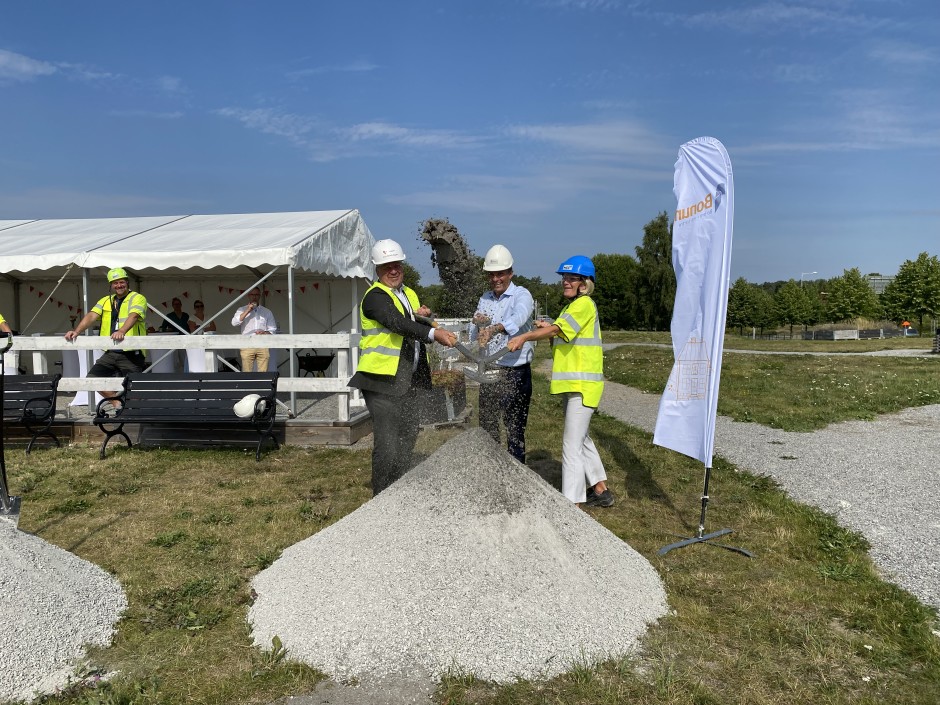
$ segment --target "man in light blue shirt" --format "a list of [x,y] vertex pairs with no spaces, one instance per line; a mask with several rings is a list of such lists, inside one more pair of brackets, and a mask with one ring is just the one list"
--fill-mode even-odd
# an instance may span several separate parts
[[[531,329],[535,301],[528,290],[512,283],[513,271],[513,259],[508,249],[501,245],[493,245],[484,257],[484,267],[491,289],[480,298],[470,329],[471,340],[477,340],[487,354],[492,354],[504,348],[509,338]],[[498,381],[481,383],[479,398],[480,424],[496,441],[500,443],[500,419],[506,429],[508,452],[521,462],[525,463],[525,432],[532,392],[531,363],[533,355],[533,343],[525,343],[519,350],[505,355],[496,362],[500,373]]]

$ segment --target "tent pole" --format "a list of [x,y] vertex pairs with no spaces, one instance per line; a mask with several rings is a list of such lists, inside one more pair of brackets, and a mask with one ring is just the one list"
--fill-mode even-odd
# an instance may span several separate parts
[[22,317],[21,310],[22,301],[21,300],[21,287],[22,283],[18,280],[13,283],[14,311],[14,323],[13,328],[16,330],[20,330]]
[[[354,334],[359,332],[358,328],[359,318],[357,314],[360,301],[358,293],[358,278],[351,278],[351,302],[350,325],[350,333]],[[350,349],[351,373],[354,374],[358,368],[358,353],[359,349],[358,345],[353,345]],[[352,388],[352,396],[347,395],[347,414],[349,411],[348,399],[354,399],[358,406],[360,399],[360,393],[358,388]]]
[[[79,321],[90,311],[89,299],[89,272],[88,268],[82,268],[82,312]],[[94,391],[90,390],[87,393],[88,409],[89,413],[94,415],[96,410],[96,400]],[[90,370],[93,364],[93,354],[91,349],[84,351],[86,362],[86,370]],[[84,335],[90,335],[92,331],[86,330]]]
[[[295,331],[294,307],[295,303],[294,298],[294,267],[289,264],[287,272],[288,298],[288,313],[289,317],[288,324],[289,332],[292,336]],[[297,376],[297,360],[295,351],[292,347],[289,351],[289,363],[290,377],[293,378]],[[290,400],[289,413],[290,417],[296,416],[296,392],[292,390],[290,393]]]

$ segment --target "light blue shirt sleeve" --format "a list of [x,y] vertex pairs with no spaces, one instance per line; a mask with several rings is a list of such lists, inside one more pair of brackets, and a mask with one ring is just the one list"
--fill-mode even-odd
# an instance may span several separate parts
[[[497,299],[492,292],[486,292],[479,301],[477,311],[489,317],[492,325],[501,324],[507,332],[494,335],[486,349],[487,354],[492,354],[505,347],[509,338],[532,329],[532,321],[534,310],[534,301],[529,290],[511,283],[506,292]],[[534,353],[534,345],[527,341],[520,350],[506,354],[497,361],[498,365],[512,367],[530,363]],[[478,336],[477,326],[470,324],[469,329],[470,340],[476,340]]]

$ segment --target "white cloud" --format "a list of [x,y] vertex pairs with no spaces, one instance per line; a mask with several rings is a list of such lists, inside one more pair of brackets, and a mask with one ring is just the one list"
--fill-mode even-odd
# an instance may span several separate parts
[[318,162],[326,162],[346,157],[380,156],[392,148],[461,149],[481,143],[481,138],[449,130],[420,130],[383,122],[366,122],[347,127],[335,127],[322,124],[319,120],[306,116],[282,112],[268,108],[251,109],[228,107],[212,111],[218,115],[239,121],[247,128],[286,138],[294,145],[304,150],[311,159]]
[[670,150],[663,138],[637,123],[621,120],[616,121],[570,125],[520,125],[507,128],[505,132],[509,136],[537,142],[552,144],[577,153],[582,157],[589,158],[618,159],[641,156],[660,155]]
[[63,74],[69,78],[75,80],[92,83],[108,82],[124,79],[123,74],[97,70],[82,64],[77,64],[61,62],[57,64]]
[[818,83],[826,77],[826,73],[823,68],[817,65],[809,64],[782,64],[774,67],[774,75],[777,80],[782,82],[799,84],[812,83]]
[[686,14],[673,12],[641,11],[636,14],[656,19],[668,25],[681,24],[687,26],[723,27],[750,33],[796,31],[807,35],[825,32],[868,31],[887,28],[896,25],[895,21],[862,13],[852,9],[852,3],[840,2],[783,2],[772,0],[766,2],[736,3],[726,9],[709,9],[704,12]]
[[516,176],[501,176],[482,174],[456,176],[439,189],[387,196],[383,199],[390,204],[435,209],[508,215],[527,215],[549,212],[587,192],[622,193],[626,184],[640,182],[658,181],[666,185],[671,184],[672,174],[671,165],[660,169],[638,169],[600,164],[568,164],[562,163],[534,169]]
[[307,144],[305,137],[316,127],[316,121],[309,117],[288,113],[283,113],[267,108],[252,109],[234,108],[229,107],[213,111],[220,116],[234,119],[242,123],[245,127],[257,130],[265,134],[270,134],[283,137],[295,144],[302,145]]
[[168,93],[180,93],[185,91],[182,79],[173,76],[165,75],[157,78],[156,80],[156,84],[159,90]]
[[158,198],[148,195],[90,192],[70,189],[39,188],[18,192],[0,192],[0,213],[14,214],[32,219],[136,216],[151,214],[180,213],[197,212],[206,205],[193,201]]
[[378,65],[366,60],[358,60],[346,64],[336,65],[328,65],[292,71],[287,73],[287,77],[293,80],[297,80],[312,76],[330,73],[354,73],[369,72],[378,69]]
[[876,61],[895,66],[902,65],[914,67],[932,66],[940,62],[940,57],[935,49],[909,44],[894,42],[880,42],[869,51],[869,56]]
[[55,64],[34,59],[8,50],[0,49],[0,82],[9,81],[29,82],[39,77],[55,74],[58,70]]
[[116,117],[144,118],[164,120],[173,120],[182,118],[185,113],[178,111],[168,112],[164,112],[141,110],[112,110],[109,114]]
[[448,130],[418,130],[384,122],[368,122],[357,124],[337,131],[351,142],[384,142],[392,144],[423,147],[433,147],[456,148],[469,146],[479,142],[478,138]]

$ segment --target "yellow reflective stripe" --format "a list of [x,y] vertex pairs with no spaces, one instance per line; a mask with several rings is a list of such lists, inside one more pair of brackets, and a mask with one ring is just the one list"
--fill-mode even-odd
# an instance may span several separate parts
[[378,327],[380,328],[373,328],[366,330],[362,331],[361,335],[366,336],[376,336],[380,335],[391,334],[391,331],[385,328]]

